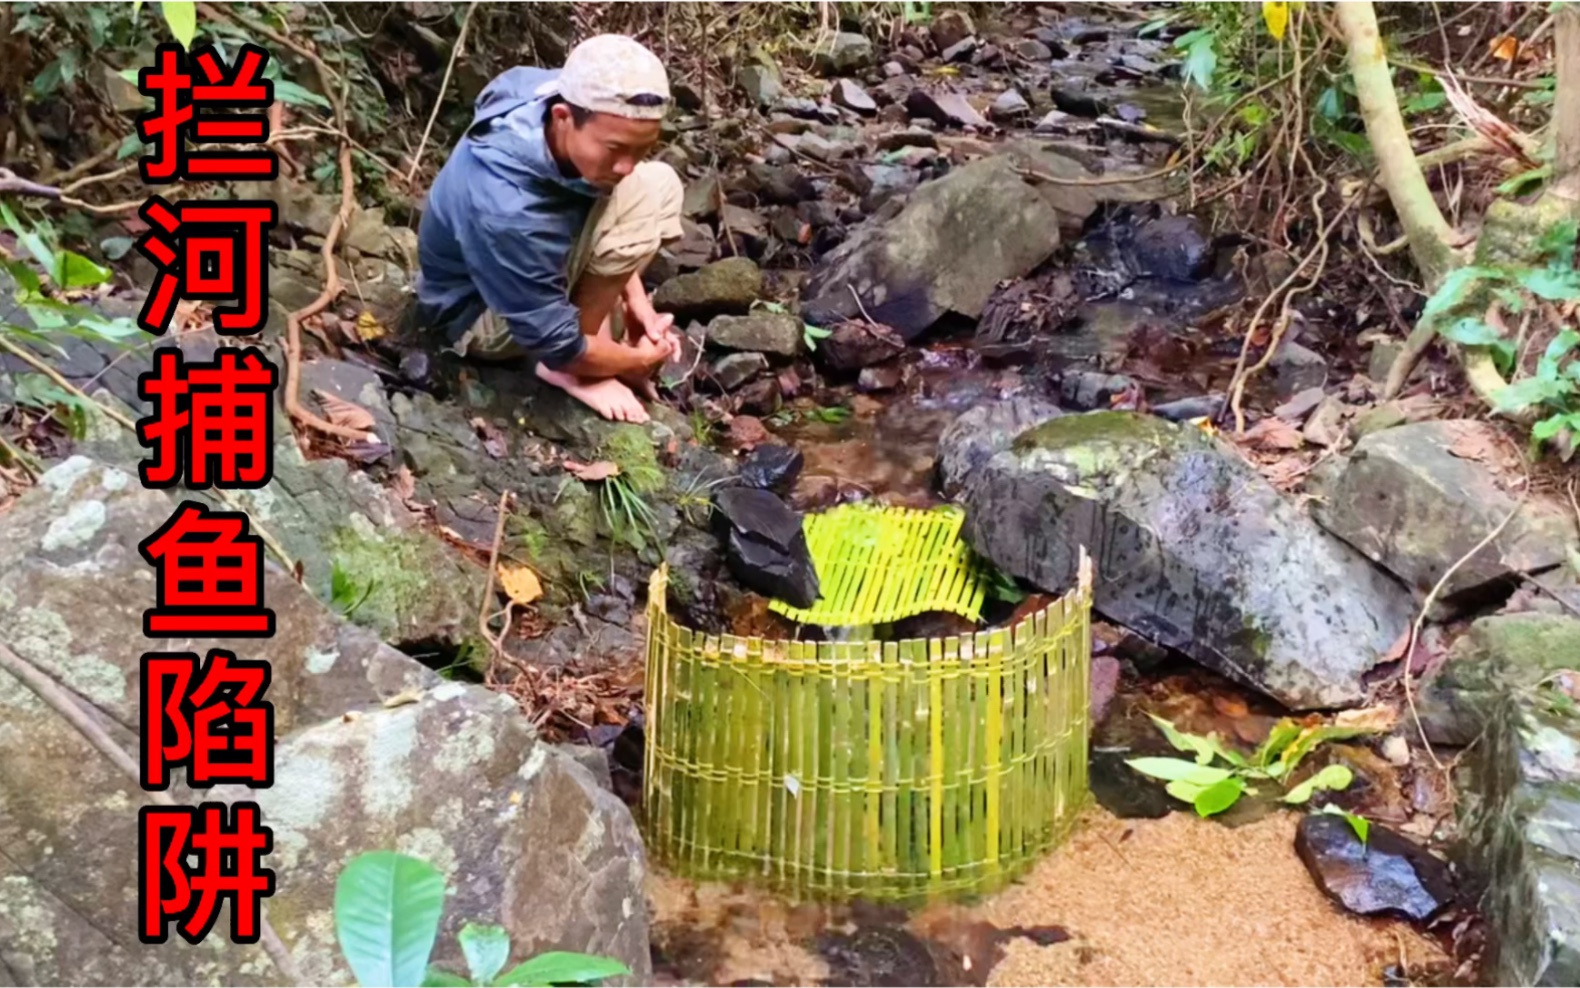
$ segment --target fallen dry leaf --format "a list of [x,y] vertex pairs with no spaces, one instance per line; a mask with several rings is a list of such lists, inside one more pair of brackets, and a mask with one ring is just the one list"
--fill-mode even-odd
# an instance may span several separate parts
[[1241,437],[1241,441],[1255,448],[1275,451],[1300,449],[1303,445],[1304,439],[1299,428],[1285,420],[1275,417],[1269,417],[1258,422]]
[[315,394],[319,400],[329,421],[333,424],[361,432],[366,432],[368,441],[377,442],[378,438],[373,431],[376,423],[371,412],[359,405],[324,390],[315,390]]
[[1511,62],[1515,59],[1519,47],[1517,39],[1511,35],[1503,35],[1493,39],[1489,46],[1491,56],[1502,61]]
[[508,448],[507,443],[502,432],[496,427],[480,416],[472,418],[469,423],[483,441],[485,451],[494,459],[504,458]]
[[1357,728],[1379,732],[1387,732],[1397,724],[1398,712],[1391,706],[1380,704],[1368,708],[1342,711],[1335,715],[1333,722],[1336,727]]
[[405,465],[401,465],[396,472],[392,490],[396,497],[403,502],[410,500],[415,494],[415,479],[410,469]]
[[356,325],[357,334],[363,341],[371,341],[387,335],[387,330],[370,311],[364,310],[357,316]]
[[543,588],[537,575],[527,566],[510,566],[502,563],[498,567],[498,578],[501,586],[513,602],[524,606],[530,604],[543,596]]
[[620,474],[619,466],[612,461],[602,460],[588,464],[584,464],[573,460],[566,460],[563,464],[565,470],[577,479],[586,482],[595,482],[605,480]]

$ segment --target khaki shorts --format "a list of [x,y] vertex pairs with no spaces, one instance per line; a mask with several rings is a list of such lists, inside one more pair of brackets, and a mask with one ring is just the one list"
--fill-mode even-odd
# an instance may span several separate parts
[[[680,220],[683,186],[677,174],[669,164],[649,161],[639,164],[611,193],[597,201],[567,263],[568,283],[572,292],[584,274],[609,277],[633,274],[643,268],[663,244],[682,236]],[[527,351],[513,339],[506,323],[487,310],[453,347],[462,356],[499,360],[527,357]],[[622,336],[621,306],[616,306],[610,320],[616,339]]]

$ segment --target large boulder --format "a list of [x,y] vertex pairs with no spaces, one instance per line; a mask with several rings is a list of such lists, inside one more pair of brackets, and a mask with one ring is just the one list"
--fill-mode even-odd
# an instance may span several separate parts
[[762,294],[762,273],[754,262],[746,258],[729,258],[708,264],[694,272],[680,275],[663,284],[653,295],[652,302],[657,309],[673,313],[679,318],[710,316],[719,313],[745,313]]
[[1313,515],[1322,526],[1347,541],[1424,597],[1448,571],[1514,512],[1514,517],[1491,543],[1459,565],[1448,578],[1438,599],[1449,607],[1468,602],[1512,578],[1563,564],[1577,539],[1573,513],[1535,501],[1523,502],[1504,488],[1491,468],[1468,453],[1498,454],[1503,444],[1494,427],[1480,422],[1439,420],[1400,426],[1365,436],[1346,460],[1338,461],[1317,476]]
[[902,211],[889,222],[869,224],[822,259],[809,284],[803,310],[810,323],[826,325],[864,315],[894,328],[910,340],[950,312],[975,319],[1000,281],[1022,276],[1047,259],[1059,244],[1058,215],[1005,158],[980,160],[917,188]]
[[1009,449],[1015,438],[1025,431],[1063,414],[1061,409],[1050,401],[1032,396],[1018,396],[1000,401],[983,403],[963,413],[946,427],[938,442],[937,474],[943,494],[952,498],[961,492],[969,478],[997,454]]
[[1470,680],[1484,688],[1469,707],[1476,715],[1477,742],[1470,750],[1459,779],[1461,832],[1469,870],[1487,890],[1480,900],[1494,935],[1488,976],[1494,984],[1560,986],[1580,984],[1580,718],[1572,695],[1580,688],[1576,672],[1554,677],[1550,670],[1574,665],[1580,650],[1580,620],[1521,614],[1481,620],[1471,630],[1472,645],[1449,662],[1482,665],[1485,674]]
[[1094,557],[1099,574],[1095,607],[1105,615],[1297,710],[1355,705],[1366,697],[1363,677],[1407,628],[1414,611],[1409,594],[1350,547],[1322,531],[1240,459],[1201,431],[1130,412],[1098,412],[1052,419],[1024,432],[965,478],[966,534],[975,548],[1003,570],[1051,592],[1072,584],[1082,547]]
[[[449,682],[318,604],[287,572],[271,563],[265,570],[265,602],[277,615],[277,633],[269,639],[146,640],[141,613],[154,603],[154,583],[136,545],[169,518],[175,502],[164,493],[143,489],[133,473],[81,456],[55,466],[0,519],[0,642],[72,693],[120,746],[135,755],[140,711],[139,659],[143,650],[198,651],[221,647],[270,664],[276,736],[276,785],[257,791],[231,785],[195,793],[178,772],[169,794],[180,804],[256,798],[275,844],[262,863],[277,872],[277,893],[265,902],[266,913],[307,984],[351,984],[351,976],[334,941],[334,878],[350,857],[367,850],[394,849],[424,857],[446,873],[450,892],[436,959],[462,970],[454,935],[467,920],[505,925],[518,953],[565,949],[617,956],[645,983],[649,971],[641,841],[629,811],[576,760],[539,740],[513,700],[480,687]],[[129,927],[137,907],[137,810],[148,794],[19,681],[0,672],[0,950],[10,984],[287,984],[258,947],[238,947],[215,931],[198,951],[176,938],[162,946],[140,945]]]

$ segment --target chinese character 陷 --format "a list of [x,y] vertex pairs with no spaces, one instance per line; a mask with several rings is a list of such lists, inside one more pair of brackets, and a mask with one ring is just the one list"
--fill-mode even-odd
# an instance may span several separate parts
[[150,653],[141,657],[140,784],[147,791],[168,789],[170,769],[186,766],[188,786],[203,789],[217,783],[245,783],[255,789],[273,785],[273,704],[261,699],[272,678],[268,662],[239,660],[230,651],[212,649],[202,667],[194,653]]
[[139,317],[138,326],[155,336],[166,333],[177,300],[184,299],[210,301],[239,298],[239,305],[215,308],[215,331],[227,335],[247,335],[258,332],[266,322],[268,293],[267,232],[277,221],[277,205],[268,201],[231,201],[216,203],[184,200],[174,206],[155,195],[138,212],[151,228],[134,244],[159,270]]
[[[139,939],[147,945],[167,942],[169,921],[177,920],[177,932],[193,946],[203,941],[213,927],[222,900],[230,900],[231,941],[241,944],[256,943],[260,936],[260,900],[275,893],[275,872],[261,866],[261,858],[272,850],[272,831],[259,823],[259,806],[253,801],[240,801],[230,804],[206,802],[197,807],[144,806],[139,812]],[[187,862],[189,855],[199,858],[195,868]]]
[[183,502],[168,522],[138,546],[145,560],[156,568],[157,606],[144,612],[144,635],[151,638],[186,637],[196,635],[243,637],[270,637],[274,634],[275,612],[262,606],[263,560],[261,539],[248,535],[248,518],[243,512],[210,512],[199,503]]
[[137,422],[139,443],[155,451],[154,459],[141,462],[140,471],[145,487],[168,488],[181,479],[191,489],[204,489],[212,485],[224,489],[253,488],[267,484],[272,476],[273,423],[269,395],[277,380],[277,370],[256,347],[219,350],[214,361],[186,364],[179,347],[162,347],[155,353],[155,368],[139,377],[139,396],[153,403],[153,413]]
[[273,82],[259,78],[269,57],[267,51],[254,44],[243,45],[235,68],[228,73],[212,47],[207,45],[193,54],[200,78],[188,71],[187,58],[179,45],[168,43],[158,46],[155,65],[139,70],[139,92],[154,99],[154,108],[137,118],[137,135],[146,143],[155,143],[155,154],[140,159],[140,172],[146,183],[166,183],[179,179],[230,180],[272,180],[278,176],[278,157],[268,150],[244,151],[225,150],[187,151],[187,140],[200,144],[264,144],[269,138],[269,122],[266,114],[197,112],[214,108],[267,109],[273,101]]

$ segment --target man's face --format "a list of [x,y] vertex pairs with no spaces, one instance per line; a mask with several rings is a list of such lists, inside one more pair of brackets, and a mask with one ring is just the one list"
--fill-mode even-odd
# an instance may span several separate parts
[[660,138],[660,122],[656,120],[638,120],[605,113],[595,113],[579,128],[575,126],[569,107],[558,103],[551,111],[563,135],[562,149],[582,178],[591,184],[605,190],[611,190],[649,154]]

